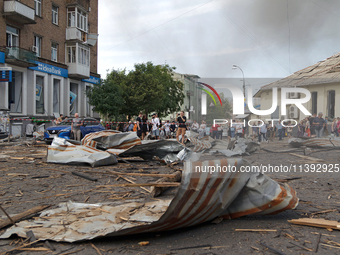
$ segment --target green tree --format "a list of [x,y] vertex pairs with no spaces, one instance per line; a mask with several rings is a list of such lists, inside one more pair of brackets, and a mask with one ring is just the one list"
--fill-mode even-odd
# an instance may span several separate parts
[[152,112],[157,112],[160,116],[164,116],[176,111],[180,111],[180,106],[183,102],[185,96],[183,92],[183,83],[179,81],[174,81],[172,77],[172,73],[175,68],[167,65],[154,65],[150,62],[133,65],[135,69],[129,72],[113,70],[107,76],[100,84],[94,86],[87,94],[90,100],[90,104],[94,106],[96,111],[102,114],[117,117],[123,115],[128,116],[128,120],[137,115],[140,110],[148,114]]
[[113,117],[117,118],[121,113],[121,106],[124,102],[122,95],[123,91],[122,90],[126,81],[126,77],[125,70],[117,71],[118,70],[113,70],[108,74],[106,79],[102,79],[99,84],[96,84],[92,87],[90,87],[86,94],[89,99],[89,103],[93,106],[95,111],[109,118],[113,118]]
[[[215,105],[211,97],[207,97],[207,111],[206,120],[207,124],[213,124],[213,120],[216,119],[230,119],[232,116],[231,110],[231,106],[228,99],[224,97],[224,95],[225,94],[221,93],[219,95],[221,99],[222,103],[222,107],[220,104],[218,100],[216,100],[217,104]],[[214,106],[209,106],[212,105]]]
[[127,105],[124,111],[129,114],[136,114],[136,110],[142,111],[148,114],[152,112],[157,112],[161,116],[165,116],[173,112],[180,110],[180,106],[183,102],[185,96],[183,92],[183,83],[179,81],[174,81],[172,77],[172,72],[175,68],[168,65],[153,65],[151,61],[146,63],[135,64],[135,70],[130,72],[128,76],[130,88],[124,89],[126,100],[130,100],[131,106]]

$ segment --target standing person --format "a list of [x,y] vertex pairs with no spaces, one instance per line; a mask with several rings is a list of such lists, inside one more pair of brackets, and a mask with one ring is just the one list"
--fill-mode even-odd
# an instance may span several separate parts
[[258,134],[257,135],[258,131],[258,128],[254,126],[252,128],[252,138],[255,139]]
[[243,127],[241,123],[238,123],[236,126],[236,135],[240,138],[242,138],[243,131]]
[[152,127],[152,133],[154,137],[155,135],[157,141],[159,138],[159,128],[160,124],[159,120],[158,115],[154,113],[153,115],[152,113],[152,119],[151,121],[153,126]]
[[57,118],[57,124],[61,123],[63,120],[63,114],[60,114],[59,118]]
[[292,136],[292,130],[293,132],[291,125],[291,121],[288,121],[287,134],[288,138],[290,139]]
[[129,132],[133,131],[134,125],[131,120],[130,122],[129,120],[128,132]]
[[268,140],[266,136],[267,131],[267,127],[265,123],[262,123],[264,124],[260,127],[259,132],[260,130],[259,138],[259,142],[266,140],[267,144],[268,142]]
[[305,132],[306,132],[308,137],[310,137],[311,136],[310,125],[309,117],[306,117],[305,120],[306,122],[305,126],[306,124],[305,128]]
[[316,117],[313,119],[313,123],[315,126],[316,137],[322,137],[323,135],[323,133],[325,125],[325,120],[322,118],[323,114],[322,112],[319,112],[318,117]]
[[203,138],[205,136],[206,126],[205,122],[203,119],[202,122],[198,131],[199,133],[199,139]]
[[234,138],[235,136],[236,131],[235,127],[233,127],[235,121],[233,121],[233,124],[230,124],[230,134],[231,138]]
[[304,135],[304,131],[303,120],[301,120],[298,125],[298,128],[297,137],[303,137]]
[[328,126],[328,122],[329,120],[327,116],[323,119],[325,120],[324,129],[324,133],[327,137],[329,135]]
[[193,131],[197,133],[199,128],[199,125],[196,121],[195,119],[193,123],[191,126],[190,132],[191,131]]
[[170,124],[168,119],[164,125],[164,128],[166,139],[169,139],[170,137]]
[[281,120],[279,120],[279,121],[276,125],[276,127],[278,131],[279,136],[279,140],[283,140],[284,129],[281,123]]
[[214,124],[211,129],[212,131],[212,138],[214,139],[218,139],[218,129],[219,125],[218,124]]
[[178,118],[177,116],[177,120],[179,124],[179,125],[176,136],[177,140],[178,142],[179,140],[179,136],[182,135],[182,144],[184,144],[184,138],[186,131],[186,121],[187,121],[185,116],[184,115],[184,111],[181,111],[179,116],[177,113]]
[[139,112],[139,114],[136,120],[137,128],[137,135],[140,139],[142,135],[142,124],[143,126],[142,119],[143,113],[141,112]]
[[79,118],[79,114],[77,113],[75,113],[74,118],[72,121],[71,128],[71,132],[73,132],[74,136],[74,140],[81,141],[81,131],[80,127],[83,126],[83,122],[81,118]]
[[148,122],[146,115],[145,113],[142,118],[142,139],[143,141],[148,131],[148,127],[147,120]]
[[311,137],[315,137],[316,135],[316,128],[314,124],[314,118],[316,118],[316,113],[313,113],[312,117],[310,117],[309,122],[310,120],[310,125]]
[[332,123],[331,126],[331,133],[336,135],[338,138],[339,136],[337,125],[337,118],[334,118]]
[[271,128],[271,138],[270,136],[271,140],[275,140],[274,139],[276,135],[277,128],[275,124],[274,126],[274,122]]
[[171,125],[170,126],[170,130],[171,138],[174,138],[175,136],[176,130],[176,126],[175,121],[172,121]]

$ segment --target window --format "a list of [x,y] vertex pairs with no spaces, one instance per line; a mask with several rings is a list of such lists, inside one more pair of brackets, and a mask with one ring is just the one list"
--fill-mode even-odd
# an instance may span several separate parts
[[58,45],[57,43],[53,43],[52,41],[51,46],[51,60],[57,62],[58,49]]
[[45,111],[44,106],[44,77],[40,76],[36,76],[36,96],[35,94],[36,100],[36,114],[44,114]]
[[[67,57],[67,63],[77,63],[82,65],[89,66],[90,64],[90,53],[89,48],[87,48],[78,44],[77,44],[73,46],[68,46],[66,47]],[[78,56],[76,55],[77,53],[78,55]]]
[[74,27],[76,26],[75,15],[75,7],[70,7],[72,8],[68,8],[68,27]]
[[38,36],[34,36],[34,44],[33,44],[35,48],[36,55],[39,57],[41,57],[41,44],[42,38]]
[[88,28],[87,19],[87,13],[83,11],[76,7],[69,7],[68,10],[68,27],[76,27],[85,32],[87,32]]
[[60,112],[60,80],[58,79],[53,79],[53,113],[55,113],[59,114]]
[[22,111],[22,96],[21,98],[22,92],[22,87],[23,73],[21,72],[13,71],[12,74],[12,80],[13,81],[8,84],[8,99],[10,112],[21,113]]
[[35,15],[42,17],[41,16],[41,0],[34,0],[35,6]]
[[312,114],[317,114],[317,92],[312,92]]
[[329,91],[328,92],[327,109],[327,116],[331,118],[334,118],[335,112],[335,91],[333,90]]
[[58,7],[53,5],[52,6],[52,23],[58,25]]
[[89,50],[82,47],[78,47],[78,63],[86,66],[89,66]]
[[74,46],[68,46],[66,47],[67,49],[67,62],[70,63],[76,63],[76,47]]
[[[91,105],[90,105],[88,96],[86,96],[86,109],[85,116],[91,116]],[[86,95],[88,94],[90,90],[90,86],[86,86]]]
[[6,26],[6,46],[9,47],[18,47],[19,45],[19,30],[15,28],[8,26]]

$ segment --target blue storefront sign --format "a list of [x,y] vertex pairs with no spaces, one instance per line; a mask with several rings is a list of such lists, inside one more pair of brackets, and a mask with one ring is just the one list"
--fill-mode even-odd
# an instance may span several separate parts
[[29,69],[34,70],[51,74],[68,78],[68,70],[63,68],[58,67],[43,63],[36,61],[35,63],[39,65],[35,67],[29,67]]
[[87,79],[83,79],[81,80],[88,83],[97,84],[100,82],[100,78],[94,77],[95,76],[90,76],[91,77]]
[[5,53],[4,52],[0,52],[0,63],[5,63]]

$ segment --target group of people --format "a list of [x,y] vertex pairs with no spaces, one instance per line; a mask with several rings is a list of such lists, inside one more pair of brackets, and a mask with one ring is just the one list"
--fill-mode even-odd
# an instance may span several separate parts
[[173,120],[171,124],[169,120],[168,120],[163,124],[156,113],[152,114],[151,117],[152,117],[151,121],[148,120],[146,114],[140,112],[137,118],[135,124],[130,121],[124,128],[125,132],[133,131],[137,131],[137,136],[143,140],[146,136],[146,135],[150,133],[154,136],[156,140],[160,139],[168,139],[174,137],[176,133],[176,137],[178,142],[181,135],[181,142],[184,143],[184,137],[187,129],[186,116],[184,116],[184,111],[181,111],[180,114],[177,114],[178,127]]
[[[317,116],[315,112],[312,116],[307,117],[299,122],[298,127],[297,137],[321,137],[325,134],[327,135],[329,134],[327,126],[328,121],[328,117],[323,118],[323,113],[319,112]],[[334,118],[331,127],[331,132],[338,136],[338,132],[340,123],[340,119],[338,118]]]
[[[186,124],[188,123],[183,111],[179,114],[177,114],[177,123],[168,120],[163,124],[155,113],[152,116],[151,122],[147,119],[146,115],[140,112],[135,123],[130,122],[124,126],[124,131],[136,131],[138,136],[143,140],[149,132],[157,139],[167,139],[176,137],[178,141],[184,143],[184,137],[187,130],[199,133],[199,138],[203,138],[206,134],[206,130],[207,126],[204,120],[199,124],[195,119],[191,125]],[[257,127],[249,127],[251,130],[251,134],[253,139],[257,138],[259,142],[272,140],[278,135],[279,140],[283,140],[283,139],[287,133],[288,138],[292,137],[294,123],[289,121],[284,123],[280,120],[276,123],[265,123],[264,121],[260,121],[257,123]],[[323,118],[323,114],[321,111],[318,115],[314,114],[300,121],[297,126],[297,137],[322,137],[324,133],[328,132],[327,127],[328,117]],[[223,131],[226,131],[228,138],[239,137],[245,137],[246,129],[242,122],[233,120],[233,125],[223,125],[223,126],[216,124],[211,126],[210,135],[215,139],[222,139],[222,135]],[[334,135],[339,136],[340,130],[340,117],[333,119],[331,126],[331,131]]]

